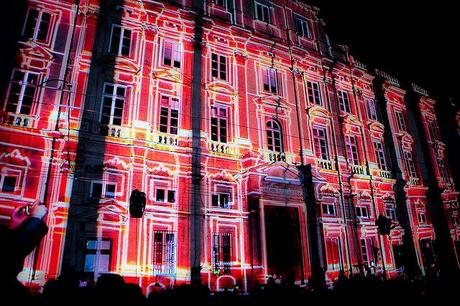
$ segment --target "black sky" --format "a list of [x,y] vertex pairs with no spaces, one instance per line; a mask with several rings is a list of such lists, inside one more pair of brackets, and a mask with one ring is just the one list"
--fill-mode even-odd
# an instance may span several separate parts
[[415,81],[427,89],[435,96],[442,98],[452,96],[456,98],[457,103],[460,98],[459,87],[460,78],[457,74],[460,70],[460,20],[456,1],[432,1],[390,0],[382,1],[370,0],[366,1],[358,0],[317,0],[312,2],[320,8],[320,15],[326,21],[329,35],[337,41],[349,45],[358,58],[402,79]]

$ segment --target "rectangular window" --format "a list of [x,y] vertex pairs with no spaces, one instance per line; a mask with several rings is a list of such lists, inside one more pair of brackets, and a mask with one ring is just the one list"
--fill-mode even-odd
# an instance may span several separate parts
[[2,192],[14,192],[16,188],[16,185],[17,177],[11,176],[4,176],[3,179],[2,188]]
[[384,147],[381,141],[374,141],[374,148],[376,153],[376,157],[378,165],[381,170],[387,170]]
[[32,106],[35,101],[38,82],[38,74],[32,72],[26,71],[14,70],[10,84],[9,89],[8,95],[8,99],[6,105],[6,111],[9,112],[19,114],[30,115],[31,113]]
[[374,120],[378,120],[375,101],[374,99],[368,99],[366,104],[367,106],[367,112],[369,119]]
[[228,208],[230,208],[230,195],[225,193],[219,193],[217,194],[212,194],[212,203],[211,203],[213,207]]
[[405,120],[404,115],[403,113],[399,111],[395,111],[396,119],[397,119],[398,129],[401,131],[407,131],[406,121]]
[[338,95],[340,110],[347,113],[351,113],[351,109],[348,92],[341,90],[338,91]]
[[356,217],[359,218],[370,218],[369,207],[367,205],[363,205],[361,206],[356,206]]
[[172,134],[177,135],[178,131],[178,115],[179,113],[177,108],[180,101],[176,98],[163,96],[161,97],[160,118],[160,132]]
[[165,231],[154,231],[153,261],[154,271],[154,275],[171,275],[175,274],[175,254],[176,250],[175,243],[175,234],[171,232]]
[[108,198],[115,198],[116,196],[116,184],[107,183],[105,189],[105,197]]
[[328,263],[328,268],[332,270],[336,270],[340,269],[341,255],[340,246],[340,242],[339,238],[327,238],[326,240],[326,244]]
[[370,238],[360,239],[361,245],[361,250],[363,263],[368,265],[369,266],[373,266],[375,261],[375,251],[374,243],[373,239]]
[[307,20],[297,15],[294,16],[294,17],[297,34],[301,37],[311,38],[311,34],[309,24]]
[[256,19],[267,23],[270,23],[270,9],[268,5],[262,3],[256,2],[255,3],[255,7]]
[[111,252],[112,246],[112,241],[105,239],[101,240],[91,239],[87,240],[85,249],[84,270],[86,272],[106,273],[110,271]]
[[335,208],[335,204],[333,203],[323,203],[322,206],[323,215],[330,216],[335,216],[336,214]]
[[181,66],[181,58],[180,45],[177,43],[165,41],[163,47],[163,65],[178,68],[182,67]]
[[308,99],[310,103],[313,103],[318,105],[322,105],[322,98],[320,88],[320,84],[317,82],[312,82],[308,81],[307,83]]
[[326,129],[322,127],[314,127],[313,130],[314,143],[315,147],[316,156],[322,159],[327,160],[329,159],[329,155],[328,144]]
[[441,178],[445,180],[449,178],[450,177],[446,167],[446,165],[443,159],[438,158],[438,165],[439,171]]
[[170,203],[175,203],[176,199],[175,198],[175,191],[173,190],[168,190],[167,195],[167,201]]
[[278,90],[277,73],[276,69],[272,68],[262,68],[263,78],[263,87],[264,91],[269,92],[274,94],[278,94]]
[[227,274],[230,272],[231,263],[232,259],[232,234],[223,232],[224,233],[213,233],[213,245],[212,249],[213,255],[213,273],[218,274],[222,273]]
[[415,165],[412,154],[411,152],[404,152],[405,160],[406,167],[407,173],[409,176],[409,177],[416,178],[417,176],[417,172],[415,166]]
[[418,223],[421,224],[426,224],[427,222],[427,220],[425,212],[426,211],[420,210],[418,212],[417,210],[417,215]]
[[227,57],[222,55],[218,55],[214,53],[212,53],[211,58],[211,71],[212,77],[217,78],[221,80],[227,80]]
[[102,124],[107,124],[120,126],[122,124],[123,112],[126,97],[126,87],[120,85],[105,83],[104,85],[101,121]]
[[131,41],[132,31],[123,27],[119,25],[114,24],[112,27],[110,46],[109,52],[116,55],[123,56],[130,56]]
[[435,141],[440,139],[440,135],[438,127],[434,121],[429,121],[428,124],[429,132],[431,140],[431,141]]
[[212,106],[211,127],[211,140],[220,142],[225,143],[227,142],[227,109],[223,107]]
[[359,159],[357,143],[356,136],[346,136],[345,143],[346,141],[346,151],[349,162],[353,165],[359,165]]
[[46,12],[40,11],[36,9],[31,8],[28,13],[24,27],[22,33],[25,40],[30,39],[42,41],[46,41],[47,40],[51,22],[51,14]]
[[396,221],[397,219],[396,214],[396,210],[394,206],[395,205],[387,205],[385,211],[386,209],[386,214],[387,218],[391,219],[389,220],[394,220]]
[[165,202],[165,190],[163,189],[158,189],[160,188],[156,189],[156,201],[163,202]]
[[215,5],[225,8],[227,8],[227,0],[214,0]]

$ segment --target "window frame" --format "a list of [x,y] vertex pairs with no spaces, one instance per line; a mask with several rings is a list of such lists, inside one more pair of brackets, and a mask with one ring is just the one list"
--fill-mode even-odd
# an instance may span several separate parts
[[[115,55],[120,56],[130,57],[132,49],[133,33],[132,29],[131,29],[119,24],[112,24],[109,43],[108,52]],[[118,38],[118,42],[114,42],[114,32],[115,28],[119,28],[120,30],[120,34]],[[129,39],[129,46],[127,46],[128,50],[126,54],[123,49],[127,47],[124,44],[125,39]],[[129,37],[124,36],[129,30]]]
[[[111,268],[112,261],[113,243],[112,239],[108,238],[87,238],[85,243],[84,258],[84,264],[83,268],[85,273],[105,273],[110,272]],[[108,264],[107,271],[100,270],[99,264],[99,260],[101,256],[108,256]],[[93,263],[93,270],[91,271],[86,269],[87,257],[87,256],[91,255],[95,256]],[[92,241],[96,242],[96,249],[88,249],[88,241]],[[105,242],[109,242],[110,246],[107,250],[106,248],[102,249],[99,246],[99,244]],[[97,270],[96,268],[97,265]]]
[[276,68],[267,67],[263,67],[262,70],[262,79],[263,91],[269,93],[276,95],[279,95],[280,91],[278,72]]
[[376,156],[377,163],[379,167],[379,169],[386,171],[388,170],[388,167],[385,154],[385,148],[383,142],[379,140],[374,140],[373,143]]
[[220,80],[224,81],[228,81],[228,60],[229,60],[227,56],[219,54],[213,52],[212,54],[211,52],[211,77]]
[[[214,274],[229,274],[231,269],[232,264],[233,252],[233,233],[229,231],[230,232],[216,232],[212,233],[212,268]],[[223,237],[228,238],[228,244],[224,245],[223,241]]]
[[398,110],[396,110],[395,113],[397,125],[399,131],[403,131],[407,132],[407,125],[404,114],[402,111]]
[[[153,275],[174,275],[176,272],[177,258],[177,237],[176,232],[172,231],[160,230],[154,230],[153,233],[152,257]],[[161,241],[156,240],[161,234]],[[161,251],[157,251],[159,246],[161,246]],[[160,258],[160,262],[156,261]],[[172,240],[167,238],[172,237]]]
[[[229,137],[229,108],[224,106],[218,105],[213,105],[211,108],[211,140],[222,143],[228,143]],[[221,111],[225,111],[225,115],[221,115]]]
[[[266,132],[267,142],[266,142],[268,150],[274,152],[283,153],[284,151],[283,136],[283,129],[279,121],[275,119],[271,119],[266,121],[266,126],[265,124]],[[277,129],[272,124],[269,127],[269,123],[273,123],[272,122],[277,125]]]
[[358,140],[356,135],[346,135],[345,137],[345,141],[347,157],[350,163],[355,166],[360,165],[360,159],[358,145]]
[[[29,116],[33,115],[35,109],[34,105],[39,103],[38,99],[39,95],[39,87],[40,73],[28,70],[18,69],[13,69],[8,86],[7,95],[7,100],[4,106],[4,110],[7,112]],[[23,112],[24,102],[24,97],[30,97],[25,93],[29,88],[33,88],[33,94],[31,98],[30,106],[28,108],[30,112]],[[16,103],[9,102],[13,100],[11,98],[13,85],[19,86],[19,91],[17,101]],[[18,80],[14,79],[16,74],[23,74],[22,79]],[[35,84],[29,80],[31,75],[35,77]],[[15,105],[15,111],[10,110],[11,105]]]
[[311,27],[309,21],[305,18],[304,17],[294,13],[294,21],[297,35],[300,37],[305,38],[311,39],[312,37]]
[[[102,99],[100,116],[99,120],[101,124],[108,125],[123,126],[123,120],[125,109],[126,101],[128,97],[128,87],[124,85],[113,83],[104,82],[102,95],[101,99]],[[115,116],[115,110],[121,108],[116,106],[117,99],[123,102],[121,110],[121,116]],[[104,112],[104,108],[109,107],[105,103],[105,98],[111,98],[110,109],[110,113],[108,116]],[[111,86],[113,87],[112,93],[110,94],[106,92],[106,87]],[[119,88],[124,90],[124,95],[119,97],[118,93]],[[119,119],[121,124],[114,123],[114,119]],[[108,123],[103,121],[103,117],[108,118]]]
[[[267,4],[257,1],[254,2],[255,18],[258,22],[259,21],[269,24],[271,24],[271,8],[269,4]],[[259,6],[260,8],[260,12],[262,16],[259,16]]]
[[345,90],[338,90],[337,92],[339,103],[339,107],[342,112],[350,114],[352,113],[351,102],[349,94],[349,92]]
[[314,148],[316,155],[316,157],[325,160],[330,160],[331,157],[330,152],[328,137],[328,132],[326,127],[325,126],[321,126],[315,125],[312,132],[313,136]]
[[323,106],[323,101],[321,89],[321,84],[318,82],[311,81],[307,81],[307,93],[308,101],[313,104]]
[[[40,42],[47,43],[51,40],[53,27],[53,14],[50,12],[37,7],[30,7],[27,12],[26,17],[23,24],[21,32],[21,36],[23,39],[36,41]],[[48,25],[46,31],[45,37],[39,37],[40,31],[42,31],[41,26],[43,23],[43,18],[44,14],[49,15]],[[26,33],[29,22],[31,11],[37,11],[37,16],[33,24],[32,28],[28,31],[32,33]]]
[[[182,67],[182,44],[178,42],[169,40],[163,40],[161,56],[161,65],[165,67],[168,67],[176,69],[181,69]],[[171,54],[169,59],[166,56],[168,47],[169,46],[171,47],[170,51],[167,52]],[[167,59],[172,62],[168,64],[165,62]]]

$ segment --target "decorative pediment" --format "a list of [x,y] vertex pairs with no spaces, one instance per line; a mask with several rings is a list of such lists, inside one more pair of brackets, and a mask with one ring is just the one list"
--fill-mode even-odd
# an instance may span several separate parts
[[381,123],[376,121],[369,123],[369,129],[370,131],[375,133],[382,134],[384,133],[384,125]]
[[172,177],[174,176],[174,172],[170,169],[166,167],[162,164],[159,164],[159,165],[153,168],[148,169],[148,173],[157,176],[168,177]]
[[158,69],[159,70],[155,70],[153,73],[154,78],[165,79],[175,82],[180,82],[181,80],[181,74],[178,70],[174,69]]
[[209,178],[218,181],[223,181],[234,182],[235,180],[234,176],[227,170],[225,169],[221,171],[221,172],[209,175]]
[[[21,48],[19,53],[22,58],[22,65],[27,65],[27,69],[31,67],[43,70],[47,69],[52,62],[54,57],[50,51],[46,48],[38,44],[32,42],[28,42],[25,48]],[[33,59],[33,65],[29,62]]]
[[343,119],[343,122],[348,125],[362,126],[362,122],[356,116],[352,114],[346,114]]
[[320,187],[320,191],[323,196],[337,196],[339,195],[339,191],[333,186],[332,185],[327,183]]
[[368,191],[364,190],[364,191],[359,192],[358,196],[360,200],[370,200],[372,199],[371,195]]
[[209,83],[206,85],[206,89],[209,90],[225,94],[237,96],[238,92],[232,85],[227,82],[226,82],[219,80],[213,80],[215,81]]
[[395,201],[394,197],[389,193],[385,193],[382,197],[382,200],[385,202],[390,202],[394,203]]
[[280,96],[276,95],[264,95],[266,96],[261,96],[255,99],[255,102],[259,104],[270,105],[277,106],[281,108],[282,109],[286,107],[287,103],[286,99]]
[[29,167],[31,163],[28,157],[22,155],[18,148],[9,153],[4,153],[0,155],[0,164],[7,164],[21,166],[25,167]]
[[409,148],[411,148],[414,141],[413,137],[409,133],[405,132],[401,135],[401,140],[402,144]]
[[331,115],[331,113],[323,107],[316,105],[313,106],[307,109],[308,115],[310,119],[310,123],[311,122],[315,120],[315,118],[321,117],[319,118],[329,119]]
[[127,170],[128,170],[130,166],[124,161],[117,156],[105,162],[104,163],[104,167],[108,169]]

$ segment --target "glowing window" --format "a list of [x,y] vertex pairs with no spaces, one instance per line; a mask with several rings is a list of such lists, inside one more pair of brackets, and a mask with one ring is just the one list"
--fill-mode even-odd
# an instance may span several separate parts
[[163,47],[163,65],[178,68],[182,67],[181,66],[181,58],[180,45],[176,43],[168,41],[165,41]]
[[176,250],[175,241],[175,233],[167,231],[154,231],[153,261],[154,271],[154,275],[171,275],[175,274],[175,254]]
[[387,170],[386,160],[385,155],[384,147],[381,141],[374,141],[374,147],[376,154],[377,161],[379,168],[383,170]]
[[36,97],[38,78],[38,74],[33,72],[27,71],[14,70],[10,84],[8,94],[8,99],[6,105],[6,111],[9,112],[20,114],[30,115],[32,109],[33,103],[38,103],[35,101]]
[[111,240],[105,239],[89,239],[86,243],[85,251],[84,268],[84,272],[91,272],[100,273],[109,272],[110,270],[111,255],[112,249],[112,244]]
[[220,233],[213,233],[213,239],[212,254],[213,252],[212,262],[213,270],[214,274],[226,274],[230,273],[231,264],[232,256],[232,233],[222,232]]
[[126,87],[120,85],[105,83],[104,85],[102,109],[101,116],[101,123],[120,126],[122,123],[123,111],[126,97]]
[[179,112],[177,108],[179,99],[175,98],[166,96],[162,96],[160,104],[161,104],[160,111],[160,124],[159,128],[160,132],[172,134],[177,135],[178,131],[179,116]]
[[227,80],[227,57],[222,55],[218,55],[214,53],[212,53],[211,58],[211,71],[212,77],[217,78],[221,80]]
[[277,73],[276,69],[272,68],[263,68],[262,70],[263,86],[263,90],[274,94],[278,94],[278,90]]
[[2,192],[14,192],[16,188],[17,177],[11,176],[5,176],[1,178],[3,179],[2,186]]
[[357,143],[356,136],[352,136],[350,135],[345,137],[346,149],[347,157],[349,161],[352,165],[359,165],[359,161],[358,148]]

